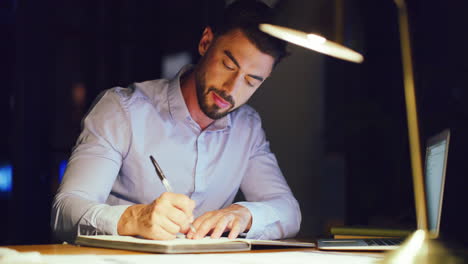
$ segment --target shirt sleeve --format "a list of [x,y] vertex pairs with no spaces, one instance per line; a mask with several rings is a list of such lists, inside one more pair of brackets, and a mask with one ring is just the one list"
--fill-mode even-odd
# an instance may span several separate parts
[[253,145],[246,174],[241,183],[241,189],[247,201],[236,203],[249,209],[252,215],[252,225],[250,229],[247,233],[247,238],[252,239],[280,239],[295,236],[299,230],[301,221],[301,214],[298,202],[293,195],[279,167],[276,159],[274,155],[270,150],[269,144],[265,137],[265,133],[261,127],[261,123],[260,118],[257,113],[256,117],[257,121],[253,126]]
[[109,90],[101,94],[96,100],[94,105],[83,121],[83,129],[74,148],[61,184],[53,201],[51,223],[55,238],[62,241],[73,241],[77,233],[84,234],[117,234],[117,225],[121,215],[128,206],[111,206],[105,204],[119,171],[124,157],[128,151],[130,135],[130,129],[127,116],[121,105],[119,96],[115,91]]

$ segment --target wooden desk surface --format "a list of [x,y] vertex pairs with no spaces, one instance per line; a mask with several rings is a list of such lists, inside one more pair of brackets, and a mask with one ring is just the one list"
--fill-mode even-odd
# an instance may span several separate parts
[[66,255],[73,254],[95,254],[99,255],[120,254],[151,254],[149,253],[137,252],[133,251],[121,250],[101,248],[87,247],[79,246],[68,244],[48,244],[44,245],[24,245],[4,246],[10,248],[16,250],[20,252],[35,251],[39,252],[42,254]]
[[[16,250],[20,252],[35,251],[39,252],[42,254],[66,255],[69,254],[85,254],[108,255],[133,254],[152,254],[154,253],[149,253],[121,250],[100,248],[79,246],[68,244],[49,244],[45,245],[27,245],[1,246],[6,247]],[[314,248],[279,248],[277,249],[255,249],[250,251],[234,252],[228,252],[231,253],[269,253],[273,252],[304,251],[319,251]],[[376,256],[381,256],[383,253],[375,253],[367,252],[363,255]],[[224,254],[222,253],[209,253],[212,254]],[[361,256],[364,252],[360,252]]]

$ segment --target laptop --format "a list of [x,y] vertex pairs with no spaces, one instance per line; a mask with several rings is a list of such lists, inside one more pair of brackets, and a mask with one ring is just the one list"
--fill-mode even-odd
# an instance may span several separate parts
[[[445,180],[446,169],[450,136],[450,132],[448,129],[432,137],[427,141],[425,161],[425,189],[427,209],[428,219],[428,230],[432,238],[437,238],[439,235]],[[323,250],[391,250],[395,249],[403,242],[404,238],[393,238],[389,239],[383,238],[377,239],[319,239],[317,242],[317,248]]]

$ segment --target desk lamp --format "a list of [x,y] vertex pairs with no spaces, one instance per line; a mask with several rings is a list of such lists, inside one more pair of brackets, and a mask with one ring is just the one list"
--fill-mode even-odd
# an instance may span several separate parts
[[[420,146],[418,122],[415,93],[409,31],[407,8],[404,0],[394,0],[398,8],[400,32],[400,39],[403,69],[405,97],[409,140],[415,202],[417,222],[417,230],[396,250],[389,252],[380,263],[396,263],[400,264],[413,263],[459,263],[460,260],[454,257],[441,243],[436,241],[428,231],[426,198],[424,188],[424,184]],[[292,29],[269,24],[260,24],[260,30],[275,37],[306,48],[341,59],[357,63],[361,63],[364,60],[362,55],[350,49],[314,34],[310,34]]]

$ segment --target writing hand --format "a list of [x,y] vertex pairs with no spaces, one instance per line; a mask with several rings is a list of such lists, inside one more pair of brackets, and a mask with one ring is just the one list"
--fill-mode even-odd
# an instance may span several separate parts
[[229,239],[233,239],[237,237],[239,233],[247,231],[251,227],[252,221],[252,216],[249,210],[241,205],[233,204],[226,208],[214,211],[211,211],[204,214],[196,219],[193,224],[197,231],[196,233],[189,231],[187,234],[187,238],[192,239],[199,239],[204,237],[211,232],[211,238],[219,238],[222,234],[222,233],[230,230],[228,237]]
[[146,238],[158,240],[164,240],[175,239],[177,233],[186,233],[190,230],[189,226],[193,219],[193,210],[195,207],[195,202],[185,195],[166,192],[156,199],[150,204],[139,204],[128,207],[121,217],[118,224],[118,231],[119,235],[138,235]]

